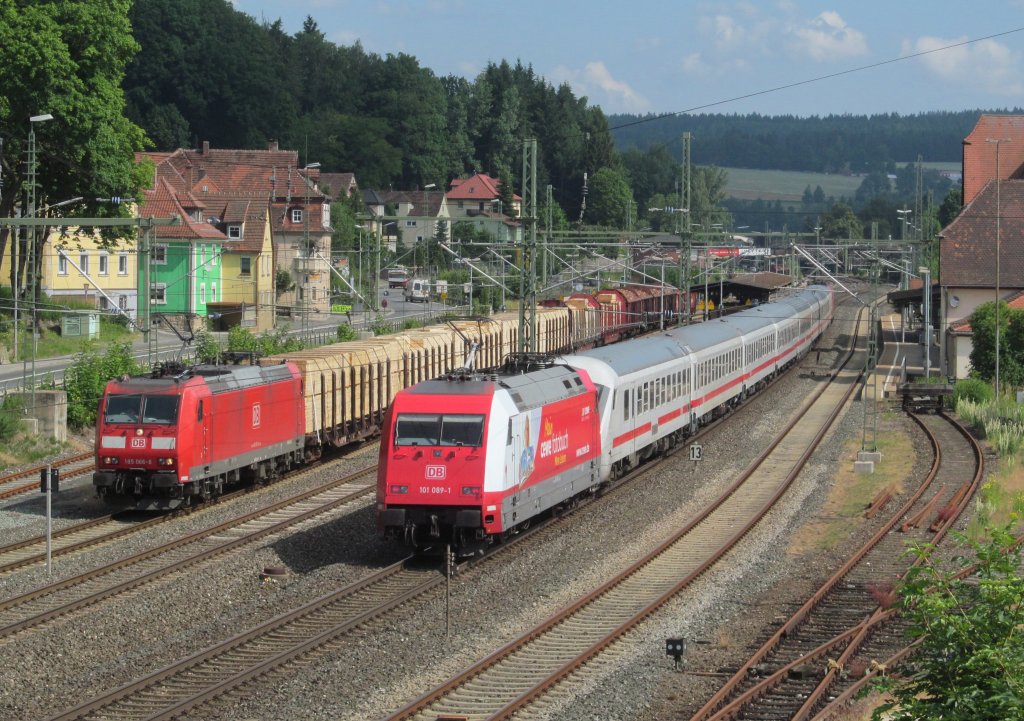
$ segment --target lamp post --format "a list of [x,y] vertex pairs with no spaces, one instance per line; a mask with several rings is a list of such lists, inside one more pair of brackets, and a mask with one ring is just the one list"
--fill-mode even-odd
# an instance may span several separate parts
[[[34,413],[35,407],[35,357],[37,348],[36,317],[37,312],[36,293],[35,251],[36,247],[36,229],[33,224],[31,232],[28,256],[28,268],[30,284],[31,314],[32,347],[31,360],[31,405]],[[30,129],[28,140],[28,217],[35,217],[37,174],[36,141],[34,129],[34,123],[49,121],[53,119],[52,114],[47,113],[29,117]]]
[[1000,190],[1001,186],[1000,169],[1000,145],[1005,142],[1009,142],[1010,138],[1002,138],[998,139],[986,139],[986,142],[994,144],[996,149],[995,158],[996,190],[996,238],[995,261],[995,378],[994,388],[997,403],[1000,397],[1000,239],[1001,224],[1000,219]]

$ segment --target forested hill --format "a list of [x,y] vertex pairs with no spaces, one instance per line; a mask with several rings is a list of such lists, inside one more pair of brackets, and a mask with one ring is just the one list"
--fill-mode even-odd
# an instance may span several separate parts
[[814,117],[703,114],[668,116],[610,115],[609,122],[618,151],[635,148],[644,151],[657,144],[679,149],[681,134],[692,133],[692,161],[698,165],[820,172],[845,172],[864,173],[883,170],[892,163],[914,161],[920,154],[925,161],[960,162],[961,143],[983,113],[1020,111],[997,111],[934,112],[912,115],[886,114],[869,116],[837,115]]

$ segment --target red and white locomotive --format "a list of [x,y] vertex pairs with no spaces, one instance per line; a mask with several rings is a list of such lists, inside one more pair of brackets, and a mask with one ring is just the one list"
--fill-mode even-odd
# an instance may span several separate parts
[[415,548],[453,546],[468,554],[528,524],[537,515],[573,501],[656,454],[671,449],[702,426],[744,400],[805,353],[832,320],[833,298],[828,288],[814,285],[783,299],[716,320],[553,359],[553,366],[524,371],[520,367],[491,377],[457,375],[416,385],[397,394],[382,432],[377,494],[377,523],[380,534],[400,538]]
[[401,534],[408,545],[419,548],[449,541],[465,552],[487,544],[491,538],[506,535],[539,514],[568,501],[598,482],[598,460],[600,452],[596,388],[586,373],[563,366],[553,366],[524,373],[486,376],[454,375],[451,380],[428,380],[399,393],[392,405],[382,435],[378,482],[378,524],[383,531]]
[[220,494],[225,485],[244,480],[265,480],[303,460],[305,433],[302,380],[294,363],[264,366],[221,366],[207,365],[109,381],[100,405],[97,422],[95,488],[101,497],[127,496],[141,500],[141,507],[152,510],[173,508]]

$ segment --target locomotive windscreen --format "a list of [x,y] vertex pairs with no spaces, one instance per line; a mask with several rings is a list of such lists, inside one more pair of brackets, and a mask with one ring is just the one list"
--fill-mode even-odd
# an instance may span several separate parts
[[413,414],[407,413],[398,415],[396,422],[395,446],[482,446],[482,440],[485,416],[464,414]]
[[105,422],[109,424],[126,423],[139,423],[140,416],[143,423],[172,425],[176,423],[178,411],[178,397],[171,395],[156,395],[150,396],[118,394],[108,396],[104,418]]

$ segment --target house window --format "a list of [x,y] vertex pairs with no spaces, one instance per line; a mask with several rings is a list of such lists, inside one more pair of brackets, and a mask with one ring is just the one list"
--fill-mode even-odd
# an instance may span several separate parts
[[206,245],[202,245],[200,248],[200,265],[206,265]]
[[200,304],[206,304],[206,286],[204,282],[200,286]]
[[121,310],[127,310],[127,296],[123,295],[118,295],[118,305]]
[[89,270],[88,265],[88,257],[87,253],[80,253],[79,260],[79,267],[83,275],[88,274]]
[[252,260],[250,256],[240,256],[240,275],[247,276],[251,275],[251,268]]
[[417,223],[417,221],[413,220],[407,220],[405,223],[406,227],[416,227]]
[[211,283],[210,302],[217,302],[217,283]]
[[128,259],[127,254],[118,254],[118,275],[127,275],[128,271]]
[[166,283],[151,283],[151,304],[166,304]]
[[159,265],[166,265],[167,261],[167,245],[163,244],[156,244],[151,251],[151,263]]
[[241,226],[239,225],[229,225],[227,234],[229,238],[234,239],[239,239],[242,237]]
[[99,256],[99,265],[98,269],[99,275],[104,276],[108,275],[108,263],[109,259],[107,254],[104,253]]
[[68,269],[67,257],[62,253],[58,254],[58,275],[67,275]]
[[461,210],[464,209],[464,202],[463,200],[459,200],[458,202],[457,200],[457,208]]
[[301,223],[303,220],[303,210],[298,208],[293,208],[291,211],[291,219],[292,223]]

